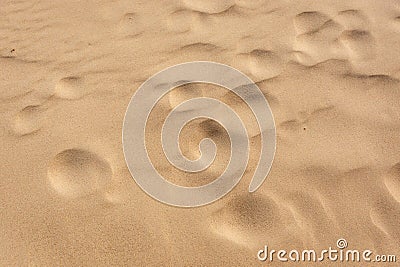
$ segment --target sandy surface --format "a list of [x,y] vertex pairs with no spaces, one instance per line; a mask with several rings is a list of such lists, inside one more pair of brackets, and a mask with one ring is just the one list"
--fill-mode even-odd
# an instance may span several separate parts
[[[347,0],[329,1],[188,0],[180,1],[5,1],[0,2],[0,163],[0,266],[104,266],[109,265],[224,266],[258,266],[257,251],[266,245],[278,249],[325,249],[336,244],[337,238],[345,238],[351,248],[370,249],[376,253],[400,255],[400,82],[400,5],[398,1]],[[153,74],[171,65],[194,60],[210,60],[230,65],[249,75],[261,89],[271,105],[277,128],[277,150],[271,173],[259,190],[250,195],[247,190],[259,151],[259,135],[254,129],[254,118],[248,115],[244,120],[251,130],[251,158],[245,176],[230,194],[213,204],[193,209],[174,208],[160,203],[148,196],[136,185],[125,164],[121,141],[122,122],[130,98],[140,84]],[[151,146],[149,150],[154,164],[174,183],[194,186],[211,182],[223,170],[229,145],[225,132],[211,121],[195,121],[184,130],[181,140],[182,151],[189,157],[198,157],[197,141],[206,136],[214,138],[219,150],[215,167],[193,176],[175,171],[160,154],[159,131],[165,113],[182,101],[195,96],[204,95],[221,98],[246,115],[246,106],[222,89],[203,85],[191,85],[190,91],[179,88],[160,102],[149,121]],[[267,266],[281,266],[278,261]]]

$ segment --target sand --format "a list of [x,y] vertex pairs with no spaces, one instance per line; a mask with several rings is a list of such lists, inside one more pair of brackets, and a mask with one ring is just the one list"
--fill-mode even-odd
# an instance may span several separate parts
[[[256,253],[266,245],[275,249],[325,249],[336,246],[336,239],[345,238],[352,249],[371,249],[376,254],[392,254],[400,257],[400,81],[400,5],[398,1],[346,0],[330,1],[193,0],[173,1],[5,1],[0,2],[0,163],[0,266],[13,266],[310,266],[310,263],[259,262]],[[178,88],[159,103],[149,119],[149,153],[158,170],[174,183],[189,186],[208,184],[223,171],[230,148],[226,133],[220,125],[208,120],[195,121],[185,127],[181,137],[182,152],[190,159],[199,157],[198,141],[205,137],[213,137],[219,149],[214,166],[199,174],[182,173],[171,167],[163,156],[160,144],[160,128],[167,113],[182,101],[198,96],[209,96],[223,100],[243,116],[250,133],[250,162],[243,178],[233,191],[215,203],[198,208],[186,209],[164,205],[144,193],[133,180],[124,161],[121,133],[125,111],[132,95],[147,78],[166,67],[179,63],[199,60],[215,61],[237,68],[256,82],[269,102],[275,118],[277,134],[277,149],[271,172],[262,186],[254,194],[247,191],[260,151],[260,141],[254,119],[242,102],[222,88],[201,84]],[[357,263],[343,263],[343,266],[365,266]],[[373,266],[396,266],[396,264],[377,263]]]

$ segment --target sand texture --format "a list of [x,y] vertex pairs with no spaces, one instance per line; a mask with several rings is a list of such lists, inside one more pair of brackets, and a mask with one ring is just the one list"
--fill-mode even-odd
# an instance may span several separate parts
[[[257,251],[267,245],[276,249],[325,249],[336,244],[336,239],[345,238],[351,248],[368,249],[381,254],[394,254],[400,257],[400,2],[363,0],[293,1],[252,0],[91,1],[56,1],[0,0],[0,266],[314,266],[310,263],[262,263],[257,258]],[[255,120],[249,109],[237,96],[218,86],[199,84],[181,86],[162,99],[149,117],[146,134],[150,158],[161,174],[174,183],[187,186],[199,186],[213,181],[224,169],[229,160],[230,142],[224,129],[212,120],[194,120],[183,129],[180,141],[182,153],[192,160],[199,157],[198,143],[202,138],[211,137],[217,145],[218,151],[214,164],[202,173],[183,173],[171,166],[162,153],[160,131],[167,114],[181,102],[199,96],[215,97],[234,108],[246,124],[250,137],[250,160],[242,180],[229,194],[213,204],[190,209],[172,207],[156,201],[141,190],[132,178],[124,159],[121,134],[125,110],[133,94],[144,81],[160,70],[179,63],[199,60],[223,63],[238,69],[255,81],[270,104],[275,119],[277,134],[277,148],[271,172],[262,186],[254,193],[247,192],[260,152],[260,137]],[[364,266],[343,262],[341,266]],[[369,266],[397,266],[383,263]]]

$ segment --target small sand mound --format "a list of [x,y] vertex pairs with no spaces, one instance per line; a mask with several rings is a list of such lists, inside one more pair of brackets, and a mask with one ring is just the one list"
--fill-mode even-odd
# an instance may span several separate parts
[[[302,26],[297,26],[302,29],[296,37],[293,48],[296,52],[297,59],[302,64],[308,66],[334,58],[339,59],[345,56],[341,44],[337,41],[338,37],[343,30],[343,26],[336,22],[332,19],[324,15],[320,22],[314,22],[309,25],[308,24],[304,25],[300,23]],[[295,18],[295,25],[299,24]],[[312,12],[314,20],[316,15]],[[311,27],[313,25],[316,27]]]
[[202,84],[194,83],[190,83],[192,84],[187,84],[179,87],[173,90],[168,94],[170,106],[172,108],[174,108],[183,102],[189,100],[193,98],[200,97],[202,96],[202,87],[201,89]]
[[85,150],[77,149],[69,149],[63,151],[56,155],[50,163],[48,169],[48,178],[52,187],[61,195],[67,197],[78,197],[87,195],[104,190],[106,186],[110,181],[112,174],[111,168],[107,162],[94,153]]
[[192,19],[192,13],[194,12],[187,10],[179,10],[175,12],[174,12],[167,17],[165,23],[166,28],[171,31],[173,32],[180,33],[189,31],[191,29],[191,25],[187,22],[189,21],[189,23]]
[[276,229],[281,227],[280,211],[276,203],[272,199],[265,197],[260,197],[253,194],[248,194],[236,197],[224,207],[214,213],[212,219],[212,225],[211,225],[215,232],[236,243],[250,245],[259,239],[263,239],[266,240],[266,236],[271,236],[271,233]]
[[262,5],[266,3],[264,0],[236,0],[236,5],[245,8],[252,9],[256,9],[262,7]]
[[374,58],[376,52],[375,46],[375,42],[373,37],[368,31],[360,30],[347,30],[342,33],[339,39],[344,45],[348,49],[350,57],[356,60],[369,60]]
[[225,132],[225,130],[218,122],[211,119],[205,119],[204,121],[200,122],[199,126],[201,131],[206,134],[206,136],[214,137],[218,137],[224,134]]
[[313,11],[309,12],[303,12],[296,15],[293,21],[296,31],[299,34],[315,31],[322,27],[325,22],[329,20],[329,17],[319,12]]
[[221,0],[217,1],[209,0],[183,0],[184,5],[188,8],[195,11],[211,14],[219,13],[224,11],[228,9],[234,5],[236,1],[230,0]]
[[248,56],[248,67],[252,75],[254,75],[258,80],[262,80],[271,78],[279,75],[283,67],[283,63],[279,56],[270,51],[257,49],[250,52]]
[[42,114],[44,110],[39,106],[28,106],[23,109],[16,115],[14,119],[13,126],[14,132],[18,135],[25,135],[33,133],[39,130],[41,126]]
[[83,79],[79,77],[74,77],[70,76],[72,77],[67,77],[63,78],[56,84],[55,91],[55,95],[60,98],[65,99],[77,99],[81,98],[84,94],[84,92]]
[[397,17],[393,19],[393,23],[394,27],[398,30],[400,30],[400,16]]

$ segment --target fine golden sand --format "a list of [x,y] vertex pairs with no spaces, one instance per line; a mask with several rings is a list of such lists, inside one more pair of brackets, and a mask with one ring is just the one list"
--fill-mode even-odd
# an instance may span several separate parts
[[[56,1],[1,0],[0,5],[0,254],[0,266],[286,266],[313,265],[309,263],[261,263],[256,253],[266,245],[274,249],[310,249],[321,250],[336,246],[336,239],[345,238],[352,249],[370,249],[376,254],[393,254],[400,258],[400,7],[399,1],[346,0],[324,1],[255,0],[91,1]],[[223,63],[238,69],[255,81],[266,97],[274,115],[277,132],[277,149],[271,172],[262,186],[254,193],[247,192],[260,152],[260,138],[255,120],[247,106],[233,94],[217,86],[194,84],[179,87],[160,101],[149,118],[146,135],[150,157],[155,166],[170,182],[188,186],[207,184],[220,175],[229,160],[230,142],[224,128],[210,120],[195,120],[185,127],[180,138],[183,154],[192,159],[199,157],[198,144],[203,137],[212,137],[219,148],[216,160],[208,170],[195,174],[182,173],[170,165],[162,152],[160,137],[161,126],[168,112],[184,100],[199,96],[215,97],[234,108],[246,124],[250,137],[250,160],[245,175],[232,192],[213,204],[189,209],[172,207],[154,200],[140,189],[131,176],[124,161],[121,133],[125,110],[135,90],[151,75],[174,64],[199,60]],[[369,266],[396,266],[396,264],[375,263]],[[363,263],[341,263],[347,266],[363,266]],[[340,263],[325,262],[329,267]]]

